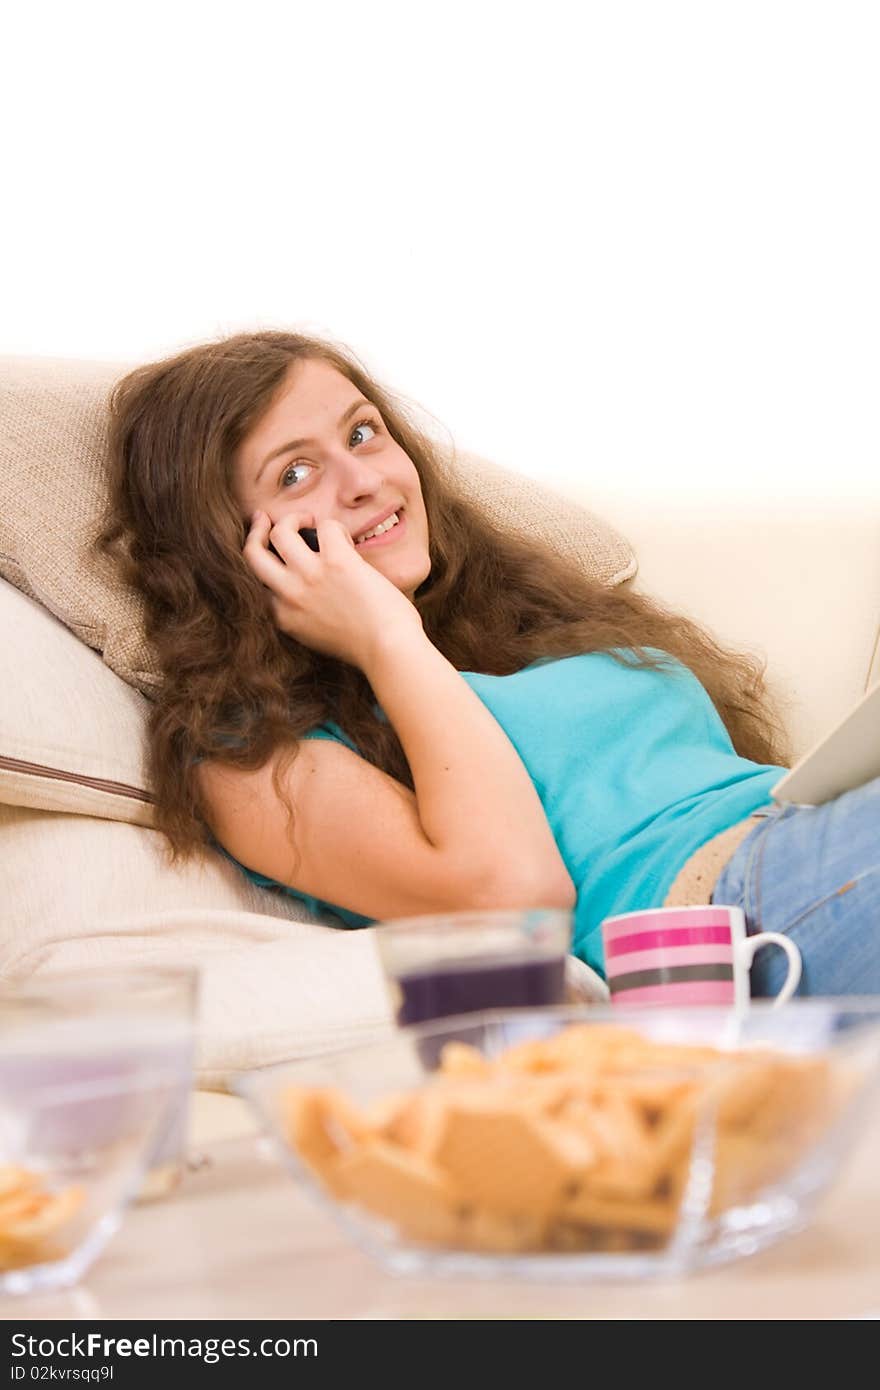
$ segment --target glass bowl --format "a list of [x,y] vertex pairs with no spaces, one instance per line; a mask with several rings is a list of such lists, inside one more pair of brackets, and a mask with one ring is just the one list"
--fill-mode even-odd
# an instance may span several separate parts
[[119,1225],[126,1204],[148,1191],[148,1180],[163,1175],[177,1157],[193,1075],[195,977],[191,971],[138,970],[60,973],[42,980],[0,988],[0,1293],[22,1293],[63,1287],[77,1281]]
[[632,1010],[595,1006],[494,1010],[401,1029],[387,1041],[246,1073],[233,1086],[254,1108],[284,1164],[359,1246],[395,1275],[559,1279],[670,1277],[747,1255],[806,1225],[864,1125],[880,1085],[880,998],[794,999],[781,1010],[757,1001],[745,1014],[722,1008]]

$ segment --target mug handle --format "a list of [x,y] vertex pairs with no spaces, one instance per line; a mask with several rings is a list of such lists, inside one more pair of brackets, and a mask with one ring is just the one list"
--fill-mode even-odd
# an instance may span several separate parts
[[785,952],[788,962],[788,974],[782,988],[774,999],[772,1007],[779,1007],[790,999],[799,985],[802,972],[802,959],[799,949],[786,935],[775,932],[762,932],[744,938],[739,945],[746,971],[750,970],[757,951],[767,945],[774,944],[780,946]]

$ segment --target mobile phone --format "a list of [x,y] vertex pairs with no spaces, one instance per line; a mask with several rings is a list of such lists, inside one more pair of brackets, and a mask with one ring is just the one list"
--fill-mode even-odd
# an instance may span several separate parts
[[[298,532],[313,551],[319,552],[319,546],[316,528],[311,527],[304,527]],[[278,558],[283,559],[270,541],[267,548]]]

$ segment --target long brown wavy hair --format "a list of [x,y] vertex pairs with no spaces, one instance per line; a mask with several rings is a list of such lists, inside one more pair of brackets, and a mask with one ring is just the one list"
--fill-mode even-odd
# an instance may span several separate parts
[[706,688],[739,754],[760,764],[789,765],[788,738],[764,684],[765,661],[721,647],[705,629],[628,587],[610,588],[587,577],[575,561],[552,552],[542,541],[508,533],[456,493],[440,460],[440,447],[414,422],[401,398],[379,384],[347,348],[301,334],[267,330],[228,336],[139,367],[117,382],[110,397],[109,455],[110,509],[97,543],[145,599],[147,634],[155,648],[163,677],[149,719],[149,771],[157,827],[167,836],[172,862],[210,841],[194,767],[198,758],[217,758],[244,769],[257,769],[280,750],[272,780],[292,817],[294,813],[282,781],[304,733],[330,718],[341,726],[369,761],[414,791],[411,770],[393,726],[376,718],[373,692],[362,670],[308,648],[274,627],[267,592],[241,555],[248,528],[233,496],[233,460],[242,441],[274,401],[294,361],[320,357],[344,375],[378,408],[390,433],[418,470],[429,526],[430,575],[413,595],[426,635],[456,669],[504,676],[540,658],[607,650],[616,662],[662,669],[664,661],[643,648],[657,648],[685,664]]

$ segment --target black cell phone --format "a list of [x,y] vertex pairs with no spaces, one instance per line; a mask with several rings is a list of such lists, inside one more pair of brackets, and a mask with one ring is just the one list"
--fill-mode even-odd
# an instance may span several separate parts
[[[319,544],[316,529],[311,527],[304,527],[298,532],[313,551],[319,552]],[[272,543],[270,541],[268,548],[277,558],[282,559]]]

